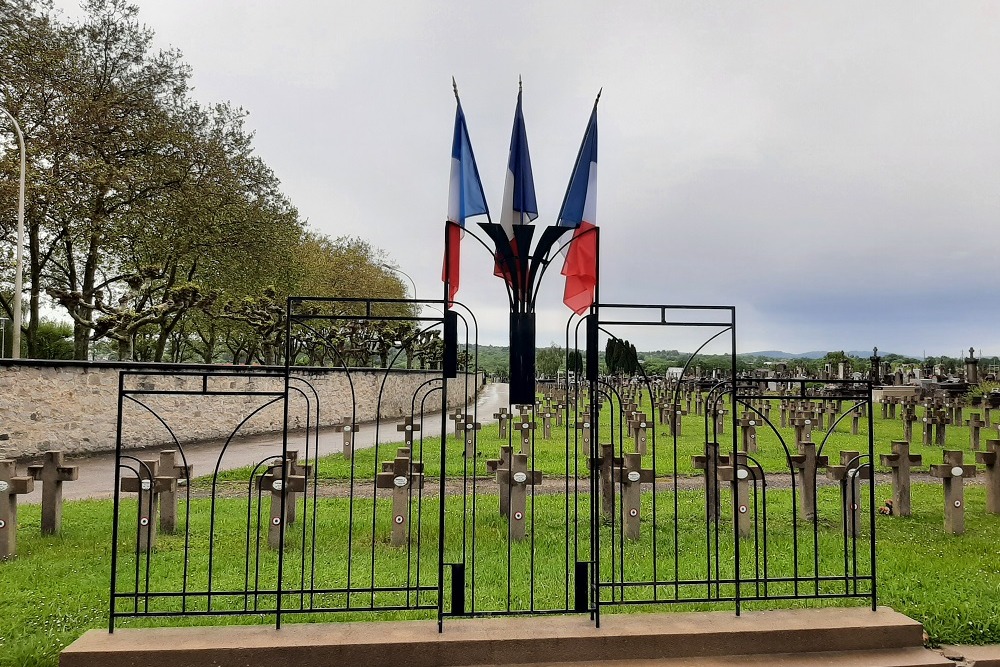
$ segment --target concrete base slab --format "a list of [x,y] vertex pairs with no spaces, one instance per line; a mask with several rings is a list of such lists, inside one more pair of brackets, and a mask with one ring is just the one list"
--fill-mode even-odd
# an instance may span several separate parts
[[[603,615],[598,629],[587,616],[521,617],[446,620],[442,634],[433,621],[355,622],[312,624],[287,624],[280,630],[263,626],[223,626],[116,630],[113,634],[97,630],[89,631],[62,652],[61,667],[87,667],[112,664],[123,667],[216,667],[221,665],[318,667],[334,664],[373,665],[390,664],[396,667],[453,667],[474,665],[593,664],[609,661],[656,661],[685,658],[720,658],[724,656],[769,656],[767,663],[784,653],[795,655],[922,648],[922,625],[884,606],[876,611],[864,608],[835,608],[746,612],[738,617],[730,612],[712,612]],[[914,662],[905,665],[951,664],[937,655],[938,663]],[[755,664],[707,662],[689,664]],[[833,663],[877,665],[881,663]]]
[[1000,646],[995,645],[983,646],[957,645],[959,646],[941,646],[941,653],[945,656],[970,667],[1000,667]]

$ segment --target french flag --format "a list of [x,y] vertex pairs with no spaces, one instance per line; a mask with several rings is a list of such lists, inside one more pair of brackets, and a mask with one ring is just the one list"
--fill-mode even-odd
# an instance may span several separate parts
[[489,221],[489,212],[464,116],[456,88],[455,92],[457,101],[452,152],[447,224],[446,222],[446,253],[441,279],[448,285],[449,292],[448,305],[450,307],[459,288],[460,276],[460,242],[464,233],[465,221],[469,218],[485,214]]
[[594,302],[597,279],[597,236],[596,227],[598,134],[597,119],[597,105],[600,98],[598,94],[584,137],[559,215],[558,225],[575,229],[566,253],[562,274],[567,278],[564,293],[564,303],[579,316],[585,314]]
[[[501,214],[500,223],[512,245],[516,258],[517,250],[513,243],[515,225],[528,224],[538,218],[538,212],[529,150],[522,109],[522,94],[519,81],[519,89],[512,132]],[[495,271],[495,276],[505,276],[510,283],[509,273],[501,265],[502,261],[498,256]]]

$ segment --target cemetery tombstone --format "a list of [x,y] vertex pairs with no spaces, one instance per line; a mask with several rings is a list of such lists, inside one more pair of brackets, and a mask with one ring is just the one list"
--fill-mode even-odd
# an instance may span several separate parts
[[[304,492],[306,488],[306,476],[291,474],[292,460],[277,458],[263,475],[257,477],[257,486],[261,493],[270,493],[268,533],[268,544],[271,549],[281,550],[281,542],[282,524],[288,524],[287,515],[282,516],[282,501],[283,497],[286,507],[294,502],[293,492]],[[285,530],[286,541],[291,531]]]
[[976,453],[976,462],[984,466],[986,493],[986,512],[993,514],[1000,514],[1000,440],[990,438],[986,443],[986,451]]
[[34,481],[33,477],[27,476],[20,477],[16,476],[15,460],[0,460],[0,561],[16,556],[17,504],[17,496],[27,494],[33,491]]
[[707,442],[705,446],[705,454],[692,456],[692,465],[696,469],[705,471],[706,503],[706,521],[712,521],[716,518],[719,505],[718,470],[719,463],[718,444],[713,442]]
[[500,408],[499,412],[493,414],[493,417],[497,419],[498,423],[498,435],[500,439],[507,439],[507,427],[510,420],[511,416],[507,409],[508,408]]
[[354,436],[357,431],[357,424],[353,423],[351,417],[343,417],[341,423],[334,425],[334,431],[343,433],[343,454],[346,459],[353,459],[353,450]]
[[884,454],[880,456],[882,465],[891,468],[892,476],[893,502],[893,514],[900,516],[911,516],[911,505],[910,480],[911,468],[917,467],[922,464],[922,456],[918,454],[911,454],[909,450],[910,444],[905,441],[892,441],[891,445],[893,454]]
[[58,534],[61,528],[62,508],[62,482],[74,481],[78,479],[79,470],[77,466],[65,466],[63,451],[47,451],[44,455],[43,464],[28,465],[28,474],[36,481],[40,481],[42,486],[42,513],[41,530],[42,534]]
[[860,463],[859,452],[843,450],[840,453],[840,465],[829,466],[827,470],[828,476],[832,479],[839,482],[841,495],[841,516],[846,536],[850,538],[858,534],[860,526],[860,480],[871,480],[871,469],[869,465]]
[[463,425],[464,431],[463,436],[465,440],[464,456],[470,459],[474,459],[476,455],[477,432],[483,427],[481,423],[472,421],[470,416],[466,416],[463,420]]
[[155,547],[158,521],[156,516],[158,509],[160,493],[176,489],[177,479],[172,476],[158,476],[159,460],[143,460],[137,467],[138,477],[130,476],[120,478],[120,491],[127,493],[138,493],[138,513],[139,517],[137,549],[141,552],[147,552]]
[[748,537],[752,531],[752,524],[749,509],[749,480],[751,476],[751,470],[748,466],[747,452],[737,452],[735,466],[731,462],[732,456],[720,456],[720,465],[718,469],[719,479],[731,483],[735,482],[737,522],[740,537]]
[[[492,474],[496,475],[501,470],[509,470],[510,461],[512,450],[511,446],[503,444],[500,448],[499,458],[495,459],[491,459],[486,461],[487,470]],[[499,512],[501,516],[509,516],[510,498],[509,493],[510,487],[505,484],[499,484]]]
[[788,456],[789,460],[798,480],[800,505],[799,509],[801,518],[807,521],[815,520],[816,498],[816,485],[818,469],[828,467],[828,456],[816,454],[816,444],[810,441],[799,441],[798,446],[799,454]]
[[509,520],[509,538],[513,541],[522,541],[525,537],[526,487],[542,484],[542,471],[529,471],[527,467],[528,456],[522,453],[512,454],[509,469],[497,469],[497,484],[508,487],[510,497]]
[[179,495],[177,491],[180,480],[190,481],[194,466],[185,466],[178,458],[178,450],[162,450],[158,460],[160,474],[165,477],[173,477],[178,481],[160,493],[159,520],[159,529],[167,534],[176,532]]
[[980,420],[980,413],[971,413],[967,424],[970,429],[970,445],[973,450],[979,450],[980,448],[981,436],[980,429],[986,425],[984,421]]
[[396,428],[397,432],[403,433],[405,447],[412,449],[414,445],[414,441],[415,433],[420,431],[421,428],[419,423],[414,423],[412,416],[405,416],[403,423],[397,424]]
[[413,489],[422,489],[424,484],[423,463],[412,461],[411,449],[399,448],[393,461],[383,461],[383,471],[377,475],[376,484],[377,488],[392,490],[392,528],[390,542],[392,546],[397,547],[407,544],[409,540],[408,532],[410,496]]
[[613,473],[614,481],[621,485],[622,509],[624,516],[623,520],[625,537],[629,540],[638,540],[640,535],[641,487],[642,483],[652,483],[654,479],[653,469],[641,469],[641,455],[637,453],[625,453],[623,464],[615,468]]
[[963,452],[956,450],[944,450],[943,455],[944,464],[930,466],[930,475],[942,479],[944,487],[944,527],[946,532],[953,534],[964,534],[964,479],[976,477],[977,466],[963,464]]

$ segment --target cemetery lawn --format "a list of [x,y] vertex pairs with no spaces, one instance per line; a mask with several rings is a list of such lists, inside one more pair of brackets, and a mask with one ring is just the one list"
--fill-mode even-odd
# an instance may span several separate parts
[[[666,425],[650,421],[655,426],[646,437],[651,452],[655,437],[656,457],[644,456],[642,466],[654,469],[657,476],[671,475],[675,468],[681,476],[695,476],[701,474],[692,466],[691,457],[703,453],[706,436],[705,417],[692,414],[682,417],[682,435],[677,438],[676,461],[674,455],[674,439]],[[533,461],[529,456],[529,465],[551,477],[587,477],[588,470],[586,453],[567,456],[567,428],[553,425],[550,439],[543,438],[542,420],[539,415],[535,432]],[[484,425],[478,433],[477,448],[479,454],[474,465],[461,456],[466,443],[452,434],[447,439],[448,462],[445,473],[450,479],[464,476],[491,477],[484,462],[498,456],[501,445],[514,444],[514,452],[520,449],[520,435],[515,432],[512,443],[499,438],[497,423]],[[770,417],[776,429],[772,430],[758,420],[757,432],[758,452],[752,455],[768,474],[781,473],[788,477],[787,453],[796,454],[794,428],[780,428],[779,400],[773,399]],[[849,413],[827,437],[826,431],[813,430],[812,441],[819,447],[826,440],[821,453],[828,456],[831,464],[840,463],[840,450],[867,452],[868,418],[861,418],[858,437],[851,434],[852,420]],[[370,480],[375,472],[381,471],[381,461],[391,460],[400,445],[399,434],[390,426],[380,437],[379,447],[355,450],[353,475],[355,479]],[[892,453],[891,441],[904,439],[900,408],[895,420],[881,418],[881,405],[874,404],[876,471],[887,473],[890,469],[881,465],[877,455]],[[423,461],[426,476],[436,479],[440,474],[440,437],[414,441],[414,459]],[[352,477],[351,465],[343,456],[334,454],[320,459],[318,474],[320,479],[347,481]],[[945,449],[962,450],[967,464],[975,462],[969,427],[955,424],[947,427]],[[942,463],[941,445],[921,445],[920,421],[914,423],[910,453],[923,455],[923,467]],[[615,422],[614,435],[606,417],[610,412],[606,403],[603,410],[601,443],[614,442],[617,454],[619,442],[624,443],[624,451],[635,451],[634,440]],[[220,473],[218,480],[226,482],[246,482],[251,468],[245,467]],[[727,415],[724,433],[717,436],[724,455],[730,446],[732,427],[731,416]],[[305,451],[304,434],[289,435],[289,450],[298,450],[301,458]],[[1000,437],[996,427],[981,430],[982,448],[987,439]],[[203,489],[210,488],[210,478],[199,478],[195,485]],[[569,450],[575,448],[574,429],[569,432]],[[924,406],[917,406],[917,417],[923,417]],[[979,410],[965,408],[964,418]],[[844,401],[844,412],[850,408],[849,402]]]
[[[940,484],[916,484],[913,488],[913,518],[878,516],[878,602],[922,621],[933,643],[1000,643],[1000,564],[995,555],[1000,541],[1000,517],[985,514],[983,487],[966,488],[966,534],[957,537],[944,534],[942,490]],[[17,558],[0,566],[0,667],[57,666],[59,651],[89,628],[107,628],[112,502],[105,500],[66,502],[61,537],[41,537],[39,506],[20,507]],[[564,499],[556,494],[536,497],[534,520],[539,529],[535,544],[536,604],[548,604],[562,594],[562,587],[546,587],[545,581],[560,581],[564,574]],[[481,568],[475,603],[482,609],[503,607],[507,592],[490,573],[506,573],[508,565],[505,521],[496,515],[495,496],[479,498],[477,567]],[[235,498],[217,500],[217,530],[216,585],[242,585],[244,570],[243,532],[247,513],[246,500]],[[346,558],[324,555],[327,549],[342,548],[347,528],[347,500],[330,498],[318,501],[323,528],[316,541],[326,540],[317,562],[319,575],[341,576]],[[151,590],[166,590],[181,578],[183,537],[161,535],[155,554]],[[377,516],[375,548],[380,581],[405,576],[405,563],[415,550],[388,547],[389,519],[387,508]],[[772,568],[790,567],[789,531],[788,492],[771,490]],[[250,615],[238,617],[123,620],[121,626],[183,624],[272,623],[274,618]],[[363,579],[371,572],[371,518],[355,526],[354,575]],[[432,510],[425,515],[421,558],[427,567],[422,577],[434,584],[436,557],[437,514]],[[453,560],[461,551],[461,522],[472,510],[463,511],[461,496],[446,498],[447,518],[460,526],[448,534],[446,560]],[[699,491],[680,491],[678,501],[692,516],[681,525],[683,534],[704,534],[703,522],[693,518],[704,496]],[[208,499],[192,501],[192,544],[206,543]],[[698,568],[704,561],[704,543],[681,540],[681,568]],[[647,513],[653,494],[644,494],[642,541],[627,546],[627,555],[647,553],[651,528]],[[192,554],[189,573],[195,587],[202,586],[208,572],[203,550]],[[515,544],[510,551],[514,569],[527,567],[531,555],[529,542]],[[836,515],[836,489],[820,489],[820,516]],[[299,579],[299,552],[294,546],[286,559],[286,582],[295,586]],[[120,556],[120,585],[127,586],[134,576],[131,556]],[[263,548],[259,562],[264,581],[276,562],[275,553]],[[346,619],[345,615],[323,617],[286,615],[286,622]],[[823,540],[839,540],[839,529],[830,525],[821,530]],[[382,614],[394,618],[433,617],[433,612]],[[354,510],[371,517],[371,500],[361,499]],[[876,500],[879,505],[890,495],[888,487],[878,487]],[[123,527],[123,552],[127,552],[131,526]],[[530,592],[515,586],[512,595],[520,601]],[[666,492],[656,495],[662,507],[673,500]],[[661,607],[657,610],[711,608],[681,605]],[[779,603],[752,603],[746,609],[761,609]],[[724,557],[732,549],[731,539],[720,545]],[[351,618],[369,620],[373,614],[353,614]],[[627,607],[609,610],[618,613],[640,610]],[[437,497],[424,498],[436,511]],[[723,522],[723,534],[731,536],[731,527]],[[807,568],[812,556],[800,553]],[[123,517],[131,516],[126,502]],[[818,602],[795,602],[802,607]],[[733,609],[729,603],[714,608]],[[865,542],[858,544],[863,558]]]

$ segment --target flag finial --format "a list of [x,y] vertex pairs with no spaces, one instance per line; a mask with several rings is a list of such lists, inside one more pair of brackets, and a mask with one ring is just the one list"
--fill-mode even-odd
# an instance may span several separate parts
[[454,76],[452,76],[452,80],[454,93],[456,98],[456,101],[460,101],[459,99],[459,95],[457,87],[457,83]]
[[519,95],[522,91],[522,82],[521,75],[519,75]]
[[595,102],[595,106],[596,106],[600,99],[603,90],[603,86],[599,91],[596,97]]

